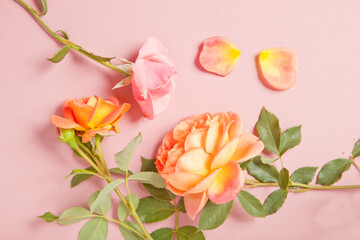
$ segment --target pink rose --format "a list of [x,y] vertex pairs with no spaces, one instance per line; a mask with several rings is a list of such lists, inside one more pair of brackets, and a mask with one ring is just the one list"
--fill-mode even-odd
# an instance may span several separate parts
[[137,101],[141,108],[145,117],[149,119],[154,119],[154,115],[155,115],[163,111],[167,106],[175,87],[175,81],[177,74],[177,69],[167,56],[167,50],[155,37],[150,37],[143,45],[140,50],[138,57],[132,68],[133,73],[132,78],[132,89],[135,100]]

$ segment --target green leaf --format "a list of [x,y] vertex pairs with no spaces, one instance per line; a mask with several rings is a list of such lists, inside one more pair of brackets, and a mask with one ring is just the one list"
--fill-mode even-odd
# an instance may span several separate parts
[[286,199],[287,195],[288,192],[281,189],[278,189],[270,194],[266,199],[264,203],[264,207],[266,216],[269,215],[270,215],[278,211],[282,206]]
[[[71,183],[71,187],[74,187],[78,185],[82,182],[92,177],[94,175],[92,174],[78,174],[80,175],[76,175],[72,178]],[[90,168],[86,168],[85,170],[90,171],[95,173],[97,171],[92,167],[88,167]]]
[[[138,234],[122,225],[120,225],[120,230],[125,240],[143,240],[144,238],[138,235]],[[124,224],[128,225],[130,227],[135,230],[139,233],[141,234],[142,232],[140,228],[136,223],[129,221],[124,221]]]
[[151,237],[155,240],[172,240],[173,238],[174,232],[175,231],[171,228],[165,227],[167,228],[162,228],[158,229],[155,231],[151,233]]
[[342,176],[343,172],[347,171],[351,165],[351,160],[347,159],[335,159],[325,164],[320,171],[318,175],[317,184],[324,185],[328,186],[333,184],[339,180]]
[[155,164],[156,159],[147,159],[143,157],[141,157],[142,164],[141,169],[142,172],[158,172]]
[[254,177],[258,180],[265,183],[277,183],[278,177],[278,172],[276,168],[274,166],[262,163],[261,160],[260,156],[257,156],[250,162],[247,168],[248,173]]
[[62,225],[71,225],[71,224],[79,222],[85,219],[90,218],[93,216],[87,209],[80,207],[74,207],[64,211],[57,220],[58,223]]
[[175,208],[170,202],[158,200],[154,198],[150,197],[148,197],[140,200],[139,206],[137,210],[137,212],[140,218],[143,222],[150,223],[161,221],[166,219],[172,215],[175,211]]
[[73,175],[97,175],[96,172],[92,171],[93,167],[91,170],[83,169],[76,169],[72,170],[72,172],[63,179],[65,179]]
[[360,156],[360,140],[356,142],[353,149],[352,153],[352,157],[355,158]]
[[290,177],[291,181],[304,184],[308,184],[311,182],[315,175],[317,168],[318,167],[302,167],[293,172]]
[[150,193],[150,195],[156,199],[166,201],[171,201],[176,196],[168,190],[164,188],[157,188],[149,184],[143,184],[144,188]]
[[78,240],[105,240],[107,236],[108,232],[108,222],[107,220],[103,218],[96,217],[91,219],[82,227],[82,228],[79,233]]
[[136,147],[140,144],[142,140],[141,133],[139,133],[139,135],[132,139],[130,143],[120,152],[116,154],[115,155],[115,161],[119,168],[120,169],[127,172],[130,161],[132,158],[134,154]]
[[[115,168],[113,168],[109,169],[110,172],[118,174],[125,175],[126,173],[127,172],[120,169],[117,167]],[[133,173],[132,172],[128,170],[128,175],[132,175]]]
[[247,169],[248,165],[250,164],[253,159],[250,159],[241,163],[240,164],[241,169],[243,170]]
[[283,155],[287,150],[296,146],[300,144],[301,140],[301,125],[299,126],[293,127],[288,129],[283,133],[282,134],[280,138],[280,143],[279,147],[280,155]]
[[102,189],[93,203],[91,204],[90,209],[91,212],[94,212],[95,208],[97,208],[102,203],[103,199],[107,197],[110,193],[112,191],[119,185],[124,182],[124,179],[118,179],[108,184]]
[[179,228],[176,233],[177,240],[205,240],[205,238],[204,234],[195,227],[191,226],[184,226],[180,228]]
[[270,158],[261,157],[261,162],[265,164],[268,164],[276,161],[277,159],[278,161],[278,158],[274,159]]
[[[97,213],[105,216],[109,211],[111,207],[112,202],[111,198],[109,194],[108,194],[104,196],[102,200],[99,204],[94,210]],[[94,191],[96,192],[92,193],[88,200],[88,206],[90,207],[95,200],[98,196],[100,192],[101,191]]]
[[59,32],[63,34],[64,38],[68,40],[69,38],[69,36],[65,31],[61,30],[57,30],[56,33],[60,33]]
[[178,210],[184,213],[186,213],[186,211],[184,203],[184,199],[182,196],[177,204],[177,206]]
[[259,200],[259,199],[254,196],[251,193],[241,190],[238,195],[238,199],[245,211],[250,215],[254,217],[265,217],[265,212],[264,207]]
[[127,179],[129,180],[133,180],[138,181],[142,183],[149,184],[153,185],[154,187],[161,188],[165,188],[166,186],[164,179],[160,176],[160,174],[153,172],[139,172],[132,175]]
[[209,200],[202,211],[201,216],[199,221],[199,225],[198,229],[201,230],[209,230],[214,229],[218,227],[223,224],[229,215],[233,204],[233,201],[223,204],[215,204],[210,201]]
[[52,58],[48,59],[49,60],[55,63],[57,63],[61,61],[66,55],[69,52],[72,47],[71,45],[65,45],[62,49],[57,52]]
[[45,212],[47,213],[42,214],[44,215],[38,216],[38,218],[42,218],[43,219],[47,222],[50,223],[48,222],[52,222],[58,219],[59,217],[55,215],[50,212]]
[[279,148],[281,132],[279,121],[275,115],[267,111],[264,106],[262,110],[260,117],[256,125],[256,128],[258,132],[259,136],[261,140],[264,144],[265,148],[274,153],[278,155],[279,155]]
[[286,168],[282,168],[279,174],[278,181],[279,187],[284,190],[287,190],[287,188],[289,184],[289,172]]
[[47,4],[46,0],[41,0],[41,2],[43,10],[41,14],[42,15],[46,15],[47,11]]
[[[129,217],[130,213],[130,212],[123,202],[121,201],[118,208],[118,217],[120,221],[124,221],[125,220]],[[131,194],[130,197],[131,195],[132,202],[135,209],[135,211],[138,207],[139,203],[139,196],[138,198],[137,194]],[[129,196],[126,196],[126,198],[130,205]]]

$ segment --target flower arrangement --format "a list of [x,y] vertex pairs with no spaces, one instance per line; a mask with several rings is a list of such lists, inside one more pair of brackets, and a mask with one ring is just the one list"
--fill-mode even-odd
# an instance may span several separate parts
[[[135,149],[142,141],[141,134],[133,138],[126,147],[113,157],[117,167],[109,169],[102,150],[102,141],[109,135],[119,133],[120,129],[118,125],[130,107],[129,103],[121,103],[113,96],[106,100],[97,96],[91,96],[78,99],[69,99],[64,102],[62,108],[62,116],[52,115],[50,120],[56,128],[59,140],[67,144],[78,157],[86,161],[89,165],[87,169],[75,169],[66,177],[71,179],[71,186],[75,187],[90,178],[96,178],[107,183],[105,187],[89,194],[88,207],[72,207],[57,215],[47,212],[39,217],[48,222],[56,222],[62,225],[68,225],[87,220],[79,233],[78,239],[107,239],[109,222],[119,225],[120,231],[125,240],[147,239],[172,240],[175,235],[177,240],[192,239],[205,239],[202,231],[215,229],[225,222],[229,215],[236,197],[248,215],[261,218],[275,213],[281,208],[287,198],[289,192],[300,192],[315,190],[358,189],[360,185],[339,185],[333,186],[352,165],[360,171],[355,159],[360,156],[360,141],[355,143],[350,158],[340,158],[327,162],[319,171],[317,166],[305,166],[289,174],[283,154],[301,143],[301,126],[297,126],[281,131],[279,120],[274,114],[263,108],[256,124],[256,136],[242,131],[242,118],[237,114],[232,112],[212,114],[208,113],[187,117],[176,125],[163,139],[155,159],[142,158],[141,172],[129,171],[129,164],[133,159]],[[55,39],[65,46],[49,60],[56,63],[61,61],[71,49],[76,51],[103,65],[119,72],[126,77],[113,88],[132,84],[132,93],[147,119],[152,119],[165,109],[175,88],[175,82],[178,70],[168,57],[166,48],[155,38],[149,38],[141,48],[135,63],[116,57],[107,58],[96,55],[71,42],[65,31],[53,32],[38,16],[47,12],[46,0],[41,0],[44,12],[38,13],[21,0],[16,0],[28,10]],[[264,79],[275,89],[284,90],[294,86],[296,78],[296,54],[288,48],[264,50],[258,58]],[[206,40],[200,56],[200,61],[204,68],[221,76],[226,76],[232,71],[238,60],[240,53],[230,41],[219,37]],[[176,219],[175,226],[161,228],[149,233],[144,223],[151,223],[164,220],[173,215]],[[259,187],[272,187],[277,188],[262,202],[246,189]],[[178,226],[179,211],[185,213],[192,220],[200,214],[198,226]],[[136,181],[141,183],[150,196],[141,199],[129,187],[129,181]],[[115,207],[110,195],[114,191],[121,200]],[[107,216],[110,208],[118,208],[116,219]],[[274,154],[274,158],[265,157],[262,153],[264,149]],[[116,66],[111,62],[115,59],[120,59],[124,64]],[[280,170],[272,164],[278,160],[281,164]],[[127,190],[124,194],[118,187],[123,184]],[[216,55],[221,55],[216,61],[210,60]],[[316,177],[316,185],[309,184]]]

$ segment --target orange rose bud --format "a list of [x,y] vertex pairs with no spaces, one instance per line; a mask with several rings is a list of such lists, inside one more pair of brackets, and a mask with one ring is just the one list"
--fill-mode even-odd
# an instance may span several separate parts
[[69,99],[64,102],[62,107],[63,117],[52,115],[50,121],[57,127],[63,129],[74,129],[78,135],[82,137],[82,142],[87,142],[91,140],[91,138],[97,134],[104,135],[108,135],[110,131],[117,133],[119,132],[119,128],[115,125],[120,122],[125,112],[127,112],[130,108],[130,104],[126,103],[119,105],[118,99],[111,97],[107,100],[94,96],[85,98],[77,99]]
[[184,196],[185,207],[188,215],[192,220],[199,213],[209,199],[211,201],[216,204],[224,204],[234,199],[242,188],[245,182],[244,172],[240,168],[238,163],[245,161],[259,154],[264,149],[264,144],[255,136],[251,134],[242,132],[242,120],[238,115],[231,112],[226,113],[218,113],[214,115],[207,113],[200,115],[189,117],[178,124],[164,139],[158,151],[157,158],[155,163],[159,173],[164,179],[167,185],[167,188],[177,195]]

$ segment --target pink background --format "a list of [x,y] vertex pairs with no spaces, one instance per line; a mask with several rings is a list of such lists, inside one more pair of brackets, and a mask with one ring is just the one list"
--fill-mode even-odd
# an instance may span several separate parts
[[[54,30],[61,29],[66,30],[72,41],[95,53],[105,56],[117,55],[135,61],[139,47],[151,35],[163,41],[180,72],[175,93],[167,109],[152,121],[144,119],[128,88],[110,91],[122,76],[72,51],[60,64],[54,64],[45,59],[52,56],[60,47],[31,17],[15,0],[0,0],[0,58],[1,74],[0,103],[1,109],[0,120],[1,146],[0,195],[2,239],[75,239],[83,223],[64,227],[55,223],[49,224],[35,217],[49,211],[58,214],[73,206],[86,206],[88,195],[105,185],[92,179],[71,190],[69,180],[62,180],[72,169],[86,167],[85,163],[73,155],[68,147],[57,140],[54,127],[48,120],[52,113],[60,114],[61,103],[67,98],[89,96],[95,94],[104,97],[113,95],[132,104],[131,110],[119,125],[121,133],[104,141],[104,150],[109,166],[115,166],[111,157],[141,130],[144,142],[139,146],[131,166],[135,171],[140,169],[139,155],[152,159],[163,136],[178,122],[189,115],[205,112],[234,111],[240,114],[244,121],[245,131],[252,132],[262,107],[265,106],[279,117],[283,129],[302,123],[302,144],[285,155],[285,164],[291,172],[301,166],[319,166],[338,157],[348,157],[356,140],[360,137],[359,91],[360,87],[360,32],[359,1],[311,0],[256,0],[198,0],[194,1],[174,0],[144,0],[132,1],[114,0],[100,1],[78,0],[48,1],[49,13],[43,18]],[[205,232],[207,239],[357,239],[360,226],[360,190],[290,193],[283,208],[277,213],[264,219],[256,219],[248,216],[236,199],[230,218],[219,229]],[[269,90],[258,79],[254,57],[263,49],[279,46],[293,48],[298,54],[298,81],[291,90],[280,92]],[[226,36],[242,51],[238,65],[228,77],[224,78],[199,70],[195,63],[199,47],[203,40],[216,35]],[[360,184],[360,175],[353,166],[343,177],[340,184]],[[150,231],[163,226],[174,226],[174,218],[170,217],[167,221],[148,225]],[[250,191],[263,200],[274,189],[268,188]],[[108,239],[121,239],[117,226],[110,224]],[[181,225],[197,224],[181,214]],[[139,184],[133,184],[133,189],[145,197],[145,192]],[[34,0],[26,1],[34,6]],[[114,195],[114,204],[119,204]]]

